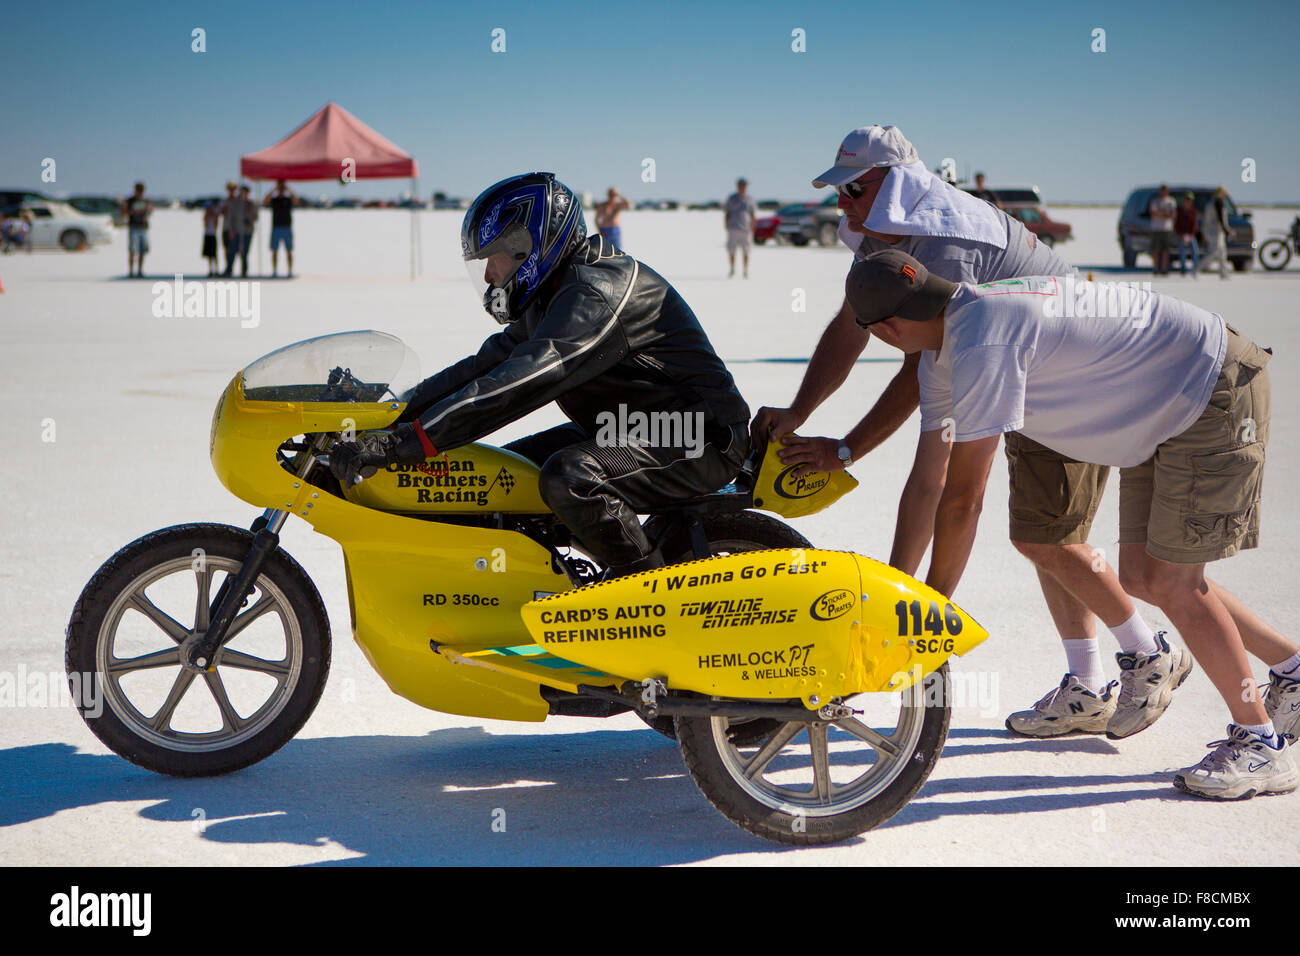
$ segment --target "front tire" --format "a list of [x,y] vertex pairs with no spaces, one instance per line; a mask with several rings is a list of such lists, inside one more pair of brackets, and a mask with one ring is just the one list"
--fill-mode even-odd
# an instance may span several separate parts
[[1283,239],[1270,239],[1261,245],[1258,252],[1258,257],[1261,264],[1266,270],[1275,271],[1285,269],[1291,258],[1292,253],[1289,242]]
[[270,555],[231,627],[231,636],[215,656],[211,672],[183,665],[183,648],[206,629],[217,586],[237,574],[252,545],[250,531],[217,524],[186,524],[151,533],[124,547],[97,571],[78,598],[67,630],[66,665],[73,694],[84,720],[99,739],[120,756],[152,771],[180,777],[212,776],[237,770],[264,759],[289,741],[309,718],[323,690],[330,664],[330,630],[321,597],[303,569],[281,549]]
[[789,845],[821,845],[843,841],[884,823],[910,801],[928,778],[943,748],[951,716],[947,663],[901,694],[896,719],[887,716],[892,706],[881,702],[894,695],[864,694],[849,698],[844,702],[868,713],[831,723],[822,721],[782,723],[774,734],[751,744],[734,739],[727,717],[677,717],[677,734],[686,764],[699,789],[723,815],[744,829],[766,839]]

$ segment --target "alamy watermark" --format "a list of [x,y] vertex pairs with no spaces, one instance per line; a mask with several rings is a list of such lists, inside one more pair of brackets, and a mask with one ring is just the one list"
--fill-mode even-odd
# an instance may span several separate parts
[[1046,296],[1042,302],[1044,315],[1053,318],[1067,317],[1090,318],[1120,318],[1132,320],[1134,328],[1142,329],[1150,325],[1150,313],[1153,303],[1153,295],[1150,282],[1125,281],[1115,282],[1089,282],[1067,274],[1060,282],[1060,294]]
[[641,447],[684,448],[686,459],[698,458],[703,453],[704,439],[704,412],[663,411],[648,412],[637,410],[630,411],[625,403],[620,403],[615,411],[601,411],[596,417],[597,431],[596,440],[598,447]]
[[0,671],[0,708],[37,708],[74,706],[80,708],[86,717],[97,718],[103,714],[102,688],[94,673],[73,672],[67,675],[63,670],[46,671],[28,670],[25,664],[20,664],[15,672]]
[[153,296],[152,315],[157,318],[238,318],[242,328],[256,328],[260,322],[260,283],[256,281],[211,282],[185,281],[183,275],[176,274],[173,282],[155,282],[150,289]]

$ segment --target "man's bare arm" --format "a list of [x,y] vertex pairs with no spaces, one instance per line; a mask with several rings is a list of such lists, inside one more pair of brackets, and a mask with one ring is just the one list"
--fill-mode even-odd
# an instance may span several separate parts
[[951,443],[944,440],[945,428],[920,432],[913,466],[899,502],[895,534],[889,564],[914,577],[933,535],[936,510],[944,488]]
[[972,441],[955,443],[951,452],[945,487],[935,514],[933,547],[930,568],[925,583],[941,593],[951,597],[966,567],[973,545],[988,475],[1001,435],[996,435]]

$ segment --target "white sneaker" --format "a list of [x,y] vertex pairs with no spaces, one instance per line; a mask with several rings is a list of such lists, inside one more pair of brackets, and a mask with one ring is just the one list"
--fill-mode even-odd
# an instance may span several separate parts
[[1073,733],[1104,733],[1115,710],[1118,682],[1112,681],[1098,695],[1087,688],[1072,674],[1066,673],[1058,686],[1037,702],[1033,709],[1014,713],[1007,718],[1005,725],[1013,733],[1030,737],[1050,737]]
[[1165,638],[1165,631],[1156,633],[1157,652],[1149,656],[1127,653],[1116,654],[1121,669],[1120,689],[1116,708],[1106,732],[1109,739],[1121,739],[1137,733],[1154,723],[1163,713],[1171,701],[1173,692],[1185,681],[1192,669],[1192,656],[1187,650],[1171,646]]
[[1290,680],[1270,673],[1270,681],[1265,690],[1263,698],[1264,707],[1277,732],[1295,741],[1300,730],[1300,680]]
[[1258,736],[1236,724],[1229,724],[1228,738],[1210,743],[1214,750],[1195,766],[1182,770],[1173,779],[1174,788],[1199,796],[1222,800],[1248,799],[1258,794],[1290,793],[1300,787],[1300,772],[1297,768],[1292,750],[1284,738],[1279,738],[1282,744],[1281,749],[1275,749]]

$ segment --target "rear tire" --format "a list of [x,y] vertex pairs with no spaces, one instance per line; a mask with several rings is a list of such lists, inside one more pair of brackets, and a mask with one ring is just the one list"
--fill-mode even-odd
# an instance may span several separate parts
[[[857,734],[844,733],[846,722],[786,723],[758,749],[728,737],[727,717],[678,717],[677,732],[685,763],[700,790],[723,815],[745,830],[769,840],[790,845],[822,845],[843,841],[884,823],[910,801],[925,782],[941,754],[950,720],[948,667],[946,663],[903,694],[897,725],[891,733],[875,732],[880,739],[875,744]],[[829,776],[837,753],[830,750],[830,726],[840,730],[834,743],[865,743],[876,756],[863,773],[840,785]],[[812,781],[807,791],[767,779],[769,774],[790,774],[790,765],[802,759],[791,747],[802,733],[808,735]],[[828,792],[818,796],[817,747],[825,755],[824,772]],[[862,760],[850,760],[851,774]],[[860,695],[851,701],[884,695]],[[861,728],[871,726],[851,717]],[[941,704],[928,703],[936,694]],[[885,748],[893,747],[897,752],[891,756]],[[765,758],[755,771],[752,766]]]
[[[242,610],[231,625],[240,628],[217,653],[210,673],[182,665],[184,644],[205,628],[218,577],[233,578],[249,553],[253,535],[245,530],[217,524],[186,524],[153,532],[124,547],[97,571],[78,598],[67,629],[66,666],[77,706],[91,731],[116,754],[152,771],[180,777],[212,776],[237,770],[264,759],[290,740],[313,712],[326,682],[330,660],[330,626],[320,595],[303,568],[279,548],[268,557]],[[257,706],[268,679],[276,685]],[[179,619],[159,604],[180,607]],[[153,683],[153,694],[145,694],[140,682]],[[261,648],[268,646],[272,656],[263,658]],[[134,643],[134,653],[118,654]],[[141,653],[139,646],[161,648]]]
[[85,248],[86,242],[86,236],[84,232],[78,229],[69,229],[60,234],[59,242],[63,249],[67,251],[77,251]]
[[822,247],[832,247],[836,245],[838,241],[838,234],[836,226],[830,223],[823,223],[819,229],[819,242]]
[[1248,257],[1244,258],[1235,258],[1231,260],[1234,271],[1243,273],[1249,271],[1253,262],[1253,258]]
[[[772,517],[752,511],[708,515],[703,520],[704,529],[713,556],[777,548],[806,548],[812,546],[805,538],[791,527]],[[731,736],[743,745],[765,739],[777,729],[777,722],[763,718],[735,724]],[[661,716],[648,720],[642,719],[653,729],[672,740],[677,740],[674,717]],[[693,551],[685,550],[675,554],[669,564],[679,564],[696,559]]]

